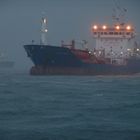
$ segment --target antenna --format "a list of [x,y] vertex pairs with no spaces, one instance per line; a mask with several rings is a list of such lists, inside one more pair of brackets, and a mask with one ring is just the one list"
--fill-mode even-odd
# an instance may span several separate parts
[[115,22],[117,22],[118,25],[119,23],[122,27],[125,23],[125,17],[127,10],[126,8],[123,8],[119,6],[122,4],[118,3],[120,1],[114,0],[115,6],[115,8],[113,8],[113,12],[112,17]]
[[47,19],[46,18],[42,18],[42,22],[41,33],[41,44],[46,45],[47,45],[46,34],[48,30],[47,29]]

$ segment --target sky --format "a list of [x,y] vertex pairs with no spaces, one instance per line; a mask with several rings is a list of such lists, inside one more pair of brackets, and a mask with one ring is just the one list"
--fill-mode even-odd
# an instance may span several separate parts
[[48,26],[48,31],[47,40],[49,44],[56,45],[60,45],[62,40],[68,42],[74,39],[79,41],[84,39],[88,41],[91,48],[95,41],[93,38],[91,31],[91,27],[93,24],[97,24],[101,25],[105,24],[110,25],[112,22],[113,7],[114,9],[116,4],[123,8],[127,9],[126,17],[125,18],[127,22],[136,28],[137,39],[140,39],[139,35],[140,31],[140,14],[139,16],[140,10],[140,0],[0,0],[0,52],[4,52],[11,61],[12,59],[15,63],[15,69],[29,71],[29,69],[33,64],[27,56],[25,51],[22,45],[30,44],[33,39],[37,45],[40,41],[41,18],[44,16],[47,17],[48,23],[47,28]]

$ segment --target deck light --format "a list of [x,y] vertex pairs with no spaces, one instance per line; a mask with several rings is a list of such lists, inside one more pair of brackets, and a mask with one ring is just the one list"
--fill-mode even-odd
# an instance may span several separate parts
[[107,27],[106,25],[102,25],[104,26],[102,27],[104,30],[108,28]]
[[119,30],[120,28],[120,26],[116,26],[116,29]]
[[131,30],[131,26],[128,25],[126,28],[127,30]]
[[97,30],[98,28],[97,24],[96,26],[95,24],[93,27],[94,30]]

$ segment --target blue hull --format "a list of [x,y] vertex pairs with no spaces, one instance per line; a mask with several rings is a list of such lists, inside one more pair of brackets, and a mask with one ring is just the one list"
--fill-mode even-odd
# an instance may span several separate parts
[[129,59],[127,65],[120,65],[102,64],[90,63],[84,62],[80,59],[68,48],[54,46],[46,45],[47,46],[41,45],[25,45],[24,47],[27,53],[28,57],[30,57],[30,58],[34,64],[34,65],[31,69],[31,74],[37,75],[40,74],[44,75],[51,74],[61,74],[84,75],[96,75],[100,74],[100,75],[123,74],[132,74],[139,73],[140,71],[140,59],[132,58],[134,59]]

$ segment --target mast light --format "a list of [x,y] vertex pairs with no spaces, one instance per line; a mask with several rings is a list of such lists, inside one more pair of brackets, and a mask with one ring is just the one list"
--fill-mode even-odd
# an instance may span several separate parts
[[43,31],[48,32],[48,30],[46,29]]
[[46,23],[48,21],[44,18],[43,22]]

